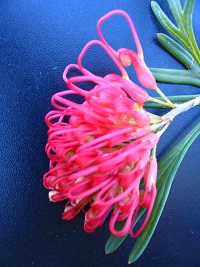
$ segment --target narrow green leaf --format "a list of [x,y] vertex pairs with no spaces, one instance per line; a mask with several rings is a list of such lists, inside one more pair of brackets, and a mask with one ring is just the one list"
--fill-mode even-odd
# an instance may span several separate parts
[[182,7],[179,0],[168,0],[168,3],[171,11],[178,26],[182,31],[183,28],[182,22],[182,18],[183,12]]
[[[171,164],[172,162],[173,164],[173,157],[176,157],[177,153],[177,149],[179,149],[179,153],[181,153],[181,150],[184,149],[185,146],[188,146],[188,148],[200,133],[200,123],[196,125],[174,148],[170,150],[160,162],[159,164],[158,175],[158,183],[160,180],[164,173]],[[188,141],[190,142],[188,143],[187,143]],[[159,183],[158,186],[160,185]],[[190,141],[188,140],[190,139]]]
[[188,28],[192,26],[192,18],[193,12],[195,1],[196,0],[185,0],[184,9],[183,11],[184,15],[184,16],[186,19]]
[[[163,207],[162,208],[162,203],[166,201],[167,196],[168,196],[171,185],[171,181],[167,182],[166,182],[169,177],[166,173],[165,178],[167,179],[163,181],[162,186],[157,191],[157,197],[154,205],[154,209],[148,223],[145,228],[141,235],[138,238],[130,254],[129,255],[128,262],[129,264],[134,262],[141,256],[148,244],[152,236],[159,219],[160,218]],[[168,171],[170,171],[173,167],[175,163],[175,162],[169,167]],[[159,214],[158,210],[159,211],[161,212]],[[143,232],[144,233],[146,234],[144,236]]]
[[200,133],[200,124],[199,122],[182,141],[178,143],[175,148],[166,155],[160,163],[160,169],[158,173],[159,180],[158,183],[158,191],[157,196],[151,216],[144,230],[138,238],[129,256],[129,263],[135,262],[141,255],[145,249],[149,242],[154,232],[166,202],[173,180],[178,169],[186,153],[190,146]]
[[[114,252],[121,244],[127,236],[128,235],[126,235],[122,237],[117,237],[111,234],[107,241],[105,246],[105,250],[106,254],[109,254]],[[124,224],[124,222],[118,222],[116,226],[116,229],[120,229]]]
[[190,69],[192,65],[193,68],[197,67],[198,69],[198,65],[194,60],[190,53],[188,53],[186,49],[185,49],[171,38],[164,34],[160,33],[161,34],[157,34],[158,39],[160,43],[164,46],[167,51],[169,52],[175,57],[182,63],[183,63],[186,68],[189,69]]
[[194,8],[195,0],[187,0],[185,1],[184,10],[184,15],[183,24],[185,29],[187,33],[188,39],[190,42],[193,49],[193,55],[194,57],[197,61],[200,66],[200,53],[196,40],[193,30],[192,21],[193,12]]
[[165,69],[159,68],[161,69],[154,68],[150,68],[150,69],[154,76],[157,81],[166,83],[181,84],[186,84],[195,86],[200,87],[200,69],[199,67],[199,72],[194,73],[192,70],[181,70],[169,69]]
[[[184,103],[193,99],[199,96],[200,96],[200,95],[182,95],[180,96],[167,96],[169,100],[173,103],[180,104],[180,103]],[[162,105],[157,103],[152,102],[148,101],[150,102],[146,102],[144,105],[145,108],[167,108]],[[160,97],[155,98],[161,100],[163,99]]]
[[[185,18],[183,12],[182,18],[177,16],[176,15],[178,22],[178,27],[176,27],[170,20],[162,10],[158,4],[152,0],[151,5],[152,9],[156,17],[162,26],[184,46],[190,54],[194,57],[196,61],[200,64],[200,59],[199,50],[193,33],[192,24],[190,27],[187,21],[186,23],[187,16]],[[168,0],[169,4],[170,4],[177,7],[177,3],[180,1],[178,0]],[[180,8],[179,6],[174,12],[172,8],[172,13],[176,13],[179,12]],[[188,29],[190,31],[187,31],[187,27]],[[181,23],[182,20],[182,25]]]
[[169,99],[174,103],[178,103],[176,104],[180,103],[184,103],[193,99],[200,96],[199,94],[194,94],[196,95],[187,95],[173,96],[169,96]]
[[158,4],[154,1],[151,2],[151,7],[156,17],[162,26],[171,34],[175,36],[177,36],[180,31],[170,20],[162,10]]

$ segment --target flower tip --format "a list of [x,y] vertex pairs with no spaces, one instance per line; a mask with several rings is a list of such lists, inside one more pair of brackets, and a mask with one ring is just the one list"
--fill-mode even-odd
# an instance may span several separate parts
[[120,53],[119,55],[119,59],[123,66],[127,67],[131,65],[132,62],[130,56],[128,54]]
[[65,213],[71,209],[72,209],[72,206],[70,205],[68,206],[66,206],[63,213]]
[[135,69],[137,77],[140,83],[145,87],[149,89],[152,89],[157,86],[156,84],[156,80],[144,61],[143,54],[144,53],[140,52],[138,54],[131,50],[123,48],[122,48],[117,51],[119,55],[119,59],[121,63],[125,66],[129,66],[132,63]]
[[54,197],[52,196],[56,194],[56,191],[52,191],[54,190],[50,191],[48,197],[49,195],[49,199],[51,202],[55,202],[52,197]]

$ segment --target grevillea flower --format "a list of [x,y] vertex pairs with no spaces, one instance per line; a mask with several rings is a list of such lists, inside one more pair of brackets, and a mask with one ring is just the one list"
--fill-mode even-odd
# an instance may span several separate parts
[[[143,107],[144,102],[149,98],[146,91],[128,79],[128,76],[124,68],[124,60],[130,60],[138,73],[138,79],[142,76],[141,83],[145,84],[145,77],[141,72],[145,70],[146,81],[149,81],[148,70],[145,64],[141,63],[142,59],[131,51],[123,49],[116,55],[102,37],[101,41],[93,40],[84,47],[78,59],[78,64],[71,64],[65,68],[63,76],[69,90],[56,93],[52,98],[52,104],[55,109],[47,114],[46,121],[48,128],[48,142],[46,148],[46,152],[50,160],[50,169],[44,176],[44,186],[51,191],[49,195],[51,201],[58,201],[67,200],[62,218],[69,221],[82,210],[85,212],[84,230],[90,233],[103,224],[109,213],[113,212],[109,223],[111,233],[117,236],[122,236],[130,232],[131,237],[136,237],[145,227],[152,210],[156,195],[156,186],[157,164],[156,159],[151,156],[151,151],[156,145],[159,139],[158,135],[152,132],[150,116]],[[82,66],[82,60],[90,45],[100,45],[114,62],[123,75],[109,74],[104,77],[96,76]],[[142,225],[135,234],[132,229],[135,219],[141,206],[147,209],[147,213]],[[93,82],[93,89],[87,91],[80,87],[81,83]],[[71,96],[80,96],[84,99],[82,103],[77,103],[71,100]],[[117,221],[124,221],[124,227],[118,232],[115,227]],[[68,78],[69,70],[78,71],[80,75]],[[138,38],[136,43],[140,47]]]

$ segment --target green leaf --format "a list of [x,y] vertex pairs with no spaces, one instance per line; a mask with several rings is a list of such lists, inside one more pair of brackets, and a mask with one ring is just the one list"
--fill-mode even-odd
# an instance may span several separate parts
[[158,68],[150,68],[150,70],[158,82],[170,83],[177,84],[186,84],[195,86],[200,87],[200,70],[199,68],[199,72],[195,72],[195,73],[191,70],[182,70]]
[[183,24],[186,31],[192,47],[193,47],[194,54],[198,60],[199,65],[200,63],[200,53],[196,40],[193,30],[192,21],[192,17],[194,8],[195,0],[187,0],[185,1],[184,10],[184,17]]
[[185,33],[184,33],[178,28],[174,25],[162,10],[158,4],[156,2],[152,1],[151,4],[152,9],[156,17],[165,30],[167,31],[184,45],[184,46],[189,52],[193,52],[192,51],[190,47],[190,45],[188,42],[187,38],[183,38],[185,37]]
[[152,213],[150,218],[144,230],[138,238],[129,256],[129,263],[135,262],[141,255],[145,249],[149,242],[154,232],[166,202],[173,180],[178,169],[186,153],[190,146],[200,133],[200,122],[187,134],[185,138],[176,145],[173,150],[168,153],[159,164],[158,179],[157,185],[158,191],[156,199]]
[[157,34],[158,39],[160,43],[164,46],[167,51],[169,52],[175,57],[182,63],[183,63],[186,68],[189,69],[190,69],[192,65],[194,71],[194,69],[198,68],[199,71],[198,65],[194,60],[190,53],[188,53],[186,49],[185,49],[171,38],[164,34],[160,33],[161,34]]
[[179,0],[168,0],[168,3],[171,11],[177,24],[180,29],[182,29],[182,21],[183,11]]
[[187,25],[187,30],[191,27],[192,23],[192,18],[193,12],[195,1],[196,0],[186,0],[184,5],[184,9],[183,11],[185,19],[186,17]]
[[[128,235],[126,235],[122,237],[117,237],[111,234],[107,241],[105,246],[105,250],[106,254],[109,254],[114,252],[121,244],[127,236]],[[124,224],[123,222],[118,222],[116,225],[116,229],[118,229],[118,230],[122,228]]]
[[158,4],[154,1],[151,2],[151,7],[156,17],[162,26],[169,32],[173,35],[176,36],[178,36],[179,31],[180,31],[170,20],[162,10]]
[[[184,103],[193,99],[200,96],[200,95],[182,95],[178,96],[167,96],[167,97],[172,103],[181,104],[179,103]],[[147,108],[167,108],[162,105],[158,103],[151,102],[149,101],[150,102],[145,102],[144,107]],[[161,100],[163,99],[160,97],[155,98]]]
[[182,44],[200,66],[200,53],[194,34],[192,24],[192,16],[195,0],[186,0],[183,11],[179,0],[168,0],[168,2],[169,6],[177,24],[177,27],[173,24],[160,7],[156,2],[152,1],[151,4],[152,9],[156,17],[162,26],[174,37]]

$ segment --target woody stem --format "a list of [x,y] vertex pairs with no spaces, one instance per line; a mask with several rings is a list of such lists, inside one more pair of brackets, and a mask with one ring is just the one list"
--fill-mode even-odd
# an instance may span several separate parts
[[162,120],[164,121],[168,120],[172,121],[175,117],[183,112],[187,111],[192,108],[198,105],[200,105],[200,96],[195,98],[194,99],[184,103],[180,104],[175,104],[175,108],[170,111],[163,116],[162,115]]

